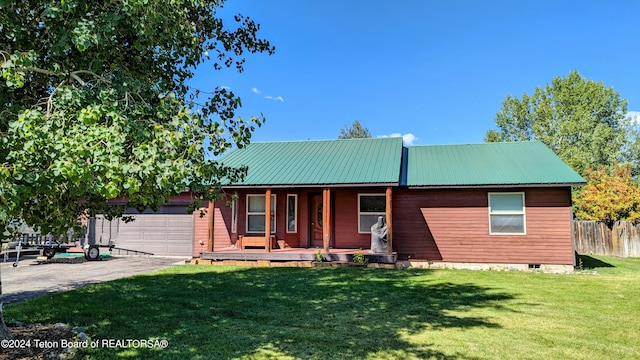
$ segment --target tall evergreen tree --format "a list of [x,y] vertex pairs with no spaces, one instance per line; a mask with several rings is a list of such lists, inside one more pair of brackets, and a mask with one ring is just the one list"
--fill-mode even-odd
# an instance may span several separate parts
[[350,127],[346,125],[340,132],[338,139],[366,138],[372,138],[371,134],[369,130],[361,125],[360,121],[355,120]]

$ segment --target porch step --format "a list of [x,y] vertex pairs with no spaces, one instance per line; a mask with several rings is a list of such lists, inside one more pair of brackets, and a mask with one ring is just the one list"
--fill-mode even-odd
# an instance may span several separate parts
[[[316,261],[316,254],[312,252],[299,252],[291,251],[279,252],[275,251],[271,252],[228,251],[227,251],[221,251],[217,252],[205,252],[201,253],[200,259],[217,261],[232,260],[256,261],[260,260],[279,261]],[[390,255],[384,254],[371,254],[365,253],[368,263],[395,264],[397,259],[397,252]],[[353,254],[347,253],[331,253],[327,254],[322,254],[325,262],[341,262],[346,263],[353,262]]]
[[403,266],[399,266],[396,264],[391,264],[373,263],[365,264],[349,262],[323,262],[319,263],[314,261],[278,261],[260,260],[256,261],[238,260],[227,260],[217,261],[199,258],[201,259],[192,259],[190,263],[193,265],[208,265],[231,266],[271,267],[350,267],[357,267],[380,268],[390,269],[403,268]]

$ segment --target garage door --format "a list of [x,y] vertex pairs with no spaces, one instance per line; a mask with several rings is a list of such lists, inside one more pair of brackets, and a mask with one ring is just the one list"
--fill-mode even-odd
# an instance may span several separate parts
[[[147,212],[140,214],[129,214],[136,220],[126,223],[121,220],[109,221],[101,217],[96,218],[96,242],[104,245],[113,244],[119,248],[148,252],[158,256],[192,256],[193,250],[194,214],[186,214],[186,207],[164,207],[155,213]],[[116,249],[113,254],[118,254]]]

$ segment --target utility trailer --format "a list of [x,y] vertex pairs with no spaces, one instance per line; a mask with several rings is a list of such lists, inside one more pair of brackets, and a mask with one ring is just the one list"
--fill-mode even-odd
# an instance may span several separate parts
[[[102,244],[102,237],[99,243],[96,243],[95,230],[95,218],[90,218],[86,239],[84,235],[80,238],[73,238],[73,231],[67,235],[67,239],[63,239],[53,240],[52,235],[28,234],[23,234],[17,241],[9,242],[9,248],[4,253],[4,261],[7,262],[9,253],[15,253],[16,258],[12,266],[17,268],[21,253],[37,251],[48,259],[52,259],[57,253],[66,253],[72,248],[82,248],[85,258],[90,261],[97,261],[100,257],[100,248],[106,248],[111,252],[116,249],[119,252],[133,253],[139,255],[154,255],[153,253],[136,250],[117,247],[109,238],[108,244]],[[79,247],[78,243],[82,244]],[[87,244],[84,244],[86,240]]]
[[[13,264],[14,267],[18,266],[21,255],[36,253],[46,257],[47,259],[51,259],[58,253],[66,253],[73,248],[79,248],[78,243],[81,239],[73,239],[69,242],[53,241],[50,236],[42,236],[39,234],[24,234],[16,241],[12,241],[8,243],[8,247],[4,252],[4,261],[7,262],[10,254],[15,254],[15,260]],[[90,261],[98,260],[100,255],[100,247],[107,248],[111,251],[116,245],[90,245],[88,244],[82,247],[86,259]]]

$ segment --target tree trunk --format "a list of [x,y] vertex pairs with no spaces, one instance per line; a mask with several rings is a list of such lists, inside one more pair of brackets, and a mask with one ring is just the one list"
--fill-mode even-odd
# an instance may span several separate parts
[[11,339],[13,338],[11,333],[4,321],[3,312],[3,303],[0,303],[0,340],[5,340]]
[[[3,304],[2,300],[3,296],[2,289],[1,270],[0,272],[0,340],[11,339],[12,339],[12,335],[8,328],[7,327],[4,321],[3,312]],[[0,248],[2,243],[3,242],[0,242]]]

